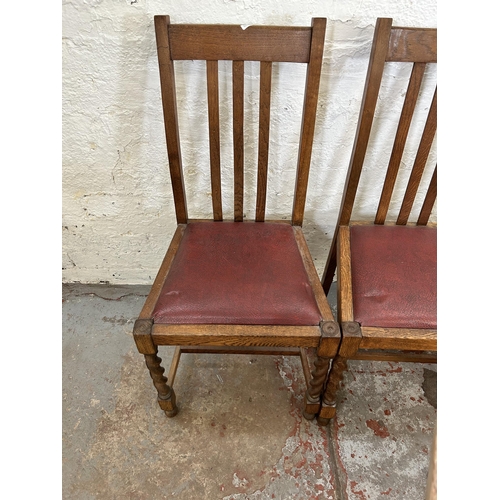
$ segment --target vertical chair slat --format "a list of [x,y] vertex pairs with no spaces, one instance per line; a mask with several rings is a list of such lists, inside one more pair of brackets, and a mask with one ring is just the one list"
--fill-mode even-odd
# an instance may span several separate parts
[[234,168],[234,220],[239,222],[243,220],[244,173],[244,132],[243,128],[244,118],[244,61],[233,61],[233,134]]
[[380,200],[375,219],[375,224],[384,224],[389,207],[390,202],[401,161],[409,130],[425,69],[426,63],[415,63],[413,67],[407,90],[407,91],[400,118],[392,152]]
[[437,196],[437,166],[436,164],[425,198],[417,221],[417,225],[425,225],[427,224],[433,207]]
[[207,80],[208,106],[209,129],[210,159],[212,196],[213,213],[214,220],[218,221],[222,220],[221,176],[220,165],[220,138],[219,115],[219,100],[218,77],[218,61],[214,61],[206,60]]
[[414,202],[417,191],[429,154],[437,127],[437,88],[434,95],[425,126],[412,170],[399,214],[396,223],[398,225],[406,225]]
[[178,128],[177,110],[174,71],[173,62],[170,56],[169,31],[169,27],[170,21],[169,16],[156,16],[154,17],[159,66],[161,91],[169,167],[174,199],[177,223],[182,224],[187,223],[188,216],[183,176]]
[[[375,26],[374,39],[372,46],[360,113],[354,142],[354,146],[347,174],[347,179],[341,203],[341,210],[333,236],[333,241],[337,241],[338,229],[340,225],[348,225],[352,211],[370,134],[385,63],[388,51],[389,41],[391,33],[392,19],[388,18],[378,18]],[[327,294],[329,290],[336,270],[336,245],[332,243],[322,279],[323,287]]]
[[263,61],[260,64],[260,90],[259,113],[259,134],[258,157],[257,201],[256,202],[256,221],[265,221],[265,213],[267,185],[269,140],[270,118],[270,103],[271,85],[272,63]]
[[292,220],[292,224],[302,226],[303,220],[312,150],[316,116],[319,89],[326,24],[326,19],[313,19],[312,25],[311,48],[309,63],[307,70],[305,95],[302,120],[298,162],[293,207]]

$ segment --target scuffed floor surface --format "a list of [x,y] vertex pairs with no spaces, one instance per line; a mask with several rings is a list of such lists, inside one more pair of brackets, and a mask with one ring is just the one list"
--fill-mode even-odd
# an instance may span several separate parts
[[[157,404],[153,385],[142,357],[137,351],[132,336],[133,323],[143,304],[150,287],[135,286],[80,285],[63,285],[63,499],[70,499],[291,499],[330,499],[334,500],[403,498],[411,500],[423,498],[436,410],[428,401],[436,382],[424,365],[388,363],[351,362],[341,391],[337,421],[324,429],[300,416],[305,386],[299,359],[276,356],[243,356],[186,354],[182,356],[174,386],[180,411],[174,419],[167,419]],[[159,354],[167,371],[174,348],[160,348]]]
[[[174,386],[180,411],[174,419],[167,419],[155,401],[155,391],[141,355],[137,352],[132,336],[133,322],[144,302],[148,287],[107,287],[70,285],[64,287],[63,301],[63,497],[67,499],[161,499],[165,498],[188,499],[336,499],[327,430],[302,418],[301,411],[305,387],[299,358],[183,354]],[[160,348],[160,354],[168,371],[172,348]]]

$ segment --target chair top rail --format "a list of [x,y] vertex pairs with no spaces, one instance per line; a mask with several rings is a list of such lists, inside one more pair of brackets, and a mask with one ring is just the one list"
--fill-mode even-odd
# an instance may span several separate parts
[[389,41],[389,45],[386,62],[412,62],[437,63],[437,29],[433,28],[410,28],[392,27]]
[[289,62],[304,63],[309,63],[312,27],[299,26],[251,26],[247,27],[240,25],[207,25],[171,24],[169,30],[171,60],[235,60]]

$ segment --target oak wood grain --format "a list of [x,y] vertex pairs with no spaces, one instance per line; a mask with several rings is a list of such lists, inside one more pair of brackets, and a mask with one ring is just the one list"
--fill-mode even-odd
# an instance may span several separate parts
[[436,165],[424,200],[422,206],[416,225],[428,225],[430,216],[437,196],[437,165]]
[[350,242],[350,230],[349,226],[340,226],[338,240],[338,251],[339,267],[337,281],[338,307],[338,317],[340,323],[345,322],[354,321],[352,282],[351,257]]
[[188,216],[182,166],[177,110],[175,82],[173,62],[170,56],[169,31],[170,21],[169,16],[154,16],[157,48],[160,77],[160,82],[163,110],[165,131],[170,174],[173,192],[177,223],[179,224],[186,223]]
[[299,348],[299,352],[301,363],[303,370],[305,378],[306,384],[308,384],[311,378],[311,373],[307,351],[305,348]]
[[389,48],[386,61],[401,62],[414,62],[433,63],[437,62],[437,29],[433,28],[405,28],[393,27],[389,43]]
[[156,354],[157,348],[153,341],[151,336],[153,321],[152,319],[140,319],[140,318],[135,321],[133,329],[133,337],[137,348],[140,353],[149,355]]
[[153,354],[149,355],[144,355],[145,361],[154,385],[158,394],[158,405],[166,412],[167,416],[172,417],[176,415],[178,411],[176,404],[176,396],[174,390],[166,383],[168,382],[167,378],[163,375],[165,370],[161,365],[161,358],[156,355],[158,354]]
[[270,106],[271,90],[272,62],[260,62],[260,87],[259,110],[259,129],[258,152],[258,166],[257,189],[256,212],[255,220],[261,222],[265,220],[265,213],[267,189],[268,164],[269,146],[270,122]]
[[340,323],[342,334],[342,342],[339,351],[339,356],[348,359],[352,358],[356,354],[360,348],[362,344],[363,338],[362,328],[357,322],[353,321],[346,321]]
[[340,327],[336,321],[322,321],[320,325],[322,334],[317,351],[318,357],[333,359],[337,353],[340,345],[341,337]]
[[234,163],[234,220],[238,222],[243,221],[244,185],[244,61],[233,61],[233,70],[232,74],[233,80],[233,141]]
[[327,420],[333,418],[335,414],[333,410],[337,392],[344,373],[347,369],[347,360],[352,358],[356,353],[362,340],[361,330],[358,323],[352,322],[341,322],[342,339],[338,353],[333,360],[332,367],[329,373],[323,398],[325,408],[320,413],[320,418],[324,419],[322,424],[328,423]]
[[384,349],[401,350],[424,351],[437,351],[437,330],[429,329],[413,329],[370,327],[362,326],[361,330],[363,337],[361,342],[360,349]]
[[239,25],[203,25],[173,24],[170,30],[171,56],[173,60],[235,60],[292,62],[305,63],[309,61],[311,38],[311,29],[307,27],[251,26],[244,29]]
[[321,406],[321,396],[324,390],[325,383],[330,366],[330,358],[318,356],[314,362],[314,369],[312,370],[306,394],[305,406],[303,411],[303,415],[306,419],[311,420],[313,419],[315,415],[319,413]]
[[[289,219],[269,219],[265,221],[267,222],[265,223],[273,223],[273,224],[277,223],[291,225],[291,220]],[[213,222],[213,219],[188,219],[188,223],[200,223]],[[253,220],[244,220],[241,222],[249,224],[253,224],[256,222]],[[224,220],[219,222],[223,223],[231,223],[234,221],[230,220]]]
[[302,121],[301,127],[298,160],[292,218],[292,224],[301,226],[303,221],[312,151],[316,117],[323,53],[326,24],[326,18],[315,18],[312,22],[312,32],[309,64],[307,70]]
[[156,345],[200,345],[235,346],[274,346],[297,347],[317,347],[321,336],[320,326],[295,326],[261,325],[176,325],[154,324],[152,331],[152,338]]
[[170,383],[170,386],[173,387],[178,367],[180,361],[180,357],[182,352],[180,346],[176,346],[172,359],[168,375],[168,379]]
[[231,354],[254,355],[272,355],[295,356],[301,355],[301,348],[297,347],[253,346],[213,346],[208,345],[204,346],[179,346],[181,354],[188,353],[219,354]]
[[219,97],[218,74],[218,61],[206,60],[207,84],[208,112],[209,130],[209,139],[210,161],[211,179],[212,201],[214,220],[219,221],[223,220],[222,209],[221,180],[220,155],[220,136],[219,113]]

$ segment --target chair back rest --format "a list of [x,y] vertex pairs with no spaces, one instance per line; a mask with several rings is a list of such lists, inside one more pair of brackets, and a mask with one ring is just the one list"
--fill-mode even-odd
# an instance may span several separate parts
[[219,89],[218,60],[232,60],[234,179],[234,221],[243,221],[244,179],[244,61],[260,61],[260,90],[256,208],[255,221],[265,221],[269,144],[272,62],[307,63],[307,70],[295,189],[291,220],[293,225],[302,225],[311,157],[326,24],[326,18],[313,18],[311,27],[251,26],[245,29],[239,25],[206,25],[170,24],[169,16],[154,16],[168,157],[176,213],[177,223],[187,223],[188,217],[180,145],[175,86],[174,60],[206,60],[211,188],[213,216],[214,221],[223,221],[221,186],[221,164],[219,110]]
[[[380,199],[374,221],[375,224],[384,224],[386,219],[412,119],[418,106],[419,96],[426,65],[437,62],[437,30],[426,28],[410,28],[392,27],[392,18],[378,18],[376,24],[361,109],[339,217],[340,226],[349,223],[372,128],[372,124],[384,70],[387,62],[405,62],[413,65],[399,121]],[[429,155],[437,127],[437,87],[436,87],[414,160],[413,166],[396,221],[396,225],[406,225],[408,221]],[[421,208],[416,225],[427,225],[437,194],[437,165],[436,165]]]
[[[324,291],[328,293],[336,268],[337,237],[339,232],[339,227],[349,225],[351,218],[360,178],[372,130],[372,126],[383,75],[387,63],[393,62],[412,63],[412,69],[396,133],[376,214],[373,220],[374,224],[385,224],[386,219],[404,152],[411,123],[417,108],[428,106],[419,99],[424,73],[428,64],[437,64],[437,29],[393,27],[391,18],[377,18],[362,101],[352,153],[341,203],[339,216],[322,280]],[[437,128],[437,88],[436,86],[425,123],[396,221],[396,225],[407,225],[409,218],[426,165]],[[427,225],[437,196],[437,165],[429,165],[434,169],[415,225]]]

